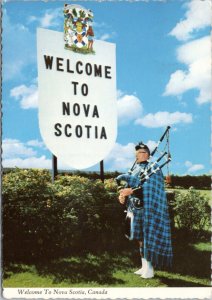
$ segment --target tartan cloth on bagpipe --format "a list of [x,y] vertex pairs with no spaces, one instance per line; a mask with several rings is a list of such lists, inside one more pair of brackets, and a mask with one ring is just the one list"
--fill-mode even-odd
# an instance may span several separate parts
[[142,241],[143,239],[143,209],[138,209],[132,208],[132,211],[128,210],[125,222],[125,236],[130,240],[135,240]]
[[[159,170],[149,178],[142,184],[143,200],[143,231],[142,229],[143,237],[143,253],[144,257],[154,265],[160,267],[165,266],[171,266],[173,257],[171,239],[170,220],[168,211],[168,207],[165,190],[164,189],[164,180],[163,175],[161,170]],[[133,188],[139,186],[139,168],[141,171],[142,164],[138,164],[130,177],[129,176],[128,185]],[[156,169],[158,166],[157,164],[152,167],[152,169]]]

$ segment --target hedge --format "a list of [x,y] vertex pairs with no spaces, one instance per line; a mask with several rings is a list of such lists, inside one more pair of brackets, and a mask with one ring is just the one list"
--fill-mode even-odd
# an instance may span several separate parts
[[195,176],[187,175],[183,176],[171,175],[171,187],[179,187],[187,189],[191,187],[195,188],[196,189],[210,189],[211,185],[211,179],[210,175],[203,175]]
[[[191,186],[195,188],[196,189],[210,189],[211,185],[211,176],[206,174],[202,175],[194,176],[188,175],[180,176],[172,174],[171,177],[171,182],[170,186],[173,188],[180,187],[178,188],[183,188],[187,189],[191,187]],[[59,174],[62,175],[67,175],[71,176],[73,175],[87,178],[93,180],[101,179],[100,178],[100,172],[96,172],[76,171],[69,172],[71,171],[60,171]],[[113,171],[115,172],[104,172],[104,177],[107,181],[107,179],[112,179],[116,177],[121,174],[117,171]],[[10,172],[13,172],[14,168],[4,168],[3,172],[6,174]]]
[[78,251],[95,249],[96,250],[115,246],[123,236],[123,209],[117,200],[117,194],[109,192],[106,184],[106,189],[103,183],[98,180],[94,181],[78,176],[59,176],[53,185],[48,171],[36,170],[23,170],[17,169],[14,171],[3,176],[3,247],[4,257],[10,259],[29,259],[37,257],[46,257],[64,255]]
[[[91,180],[87,178],[76,175],[71,176],[67,175],[59,175],[52,185],[50,172],[45,170],[31,169],[26,170],[16,169],[4,175],[2,188],[3,200],[2,206],[3,210],[3,250],[4,260],[29,260],[37,258],[47,259],[67,255],[81,251],[104,251],[110,249],[119,249],[124,247],[128,244],[124,236],[124,215],[123,208],[117,200],[117,187],[113,179],[109,179],[105,180],[104,184],[99,180]],[[187,228],[191,232],[194,230],[203,230],[208,226],[210,218],[210,208],[206,197],[193,190],[184,193],[178,192],[174,200],[171,205],[174,210],[174,217],[178,227],[183,229]]]

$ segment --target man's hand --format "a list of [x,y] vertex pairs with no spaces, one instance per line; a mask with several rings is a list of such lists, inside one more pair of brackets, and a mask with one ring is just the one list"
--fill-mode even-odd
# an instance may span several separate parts
[[121,190],[120,189],[120,193],[119,198],[118,197],[120,203],[123,204],[124,204],[126,199],[125,198],[133,193],[133,192],[132,188],[125,188]]
[[121,204],[125,204],[125,197],[124,196],[120,194],[118,198],[118,199]]
[[132,188],[125,188],[121,190],[120,191],[120,195],[126,196],[125,197],[130,195],[134,193],[133,192]]

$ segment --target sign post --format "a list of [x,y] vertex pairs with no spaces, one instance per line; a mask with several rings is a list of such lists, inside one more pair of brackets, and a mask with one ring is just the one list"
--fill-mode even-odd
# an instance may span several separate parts
[[100,162],[100,178],[103,183],[104,183],[104,162],[102,159]]
[[58,174],[57,161],[57,157],[54,155],[52,155],[52,180],[53,184],[56,177]]

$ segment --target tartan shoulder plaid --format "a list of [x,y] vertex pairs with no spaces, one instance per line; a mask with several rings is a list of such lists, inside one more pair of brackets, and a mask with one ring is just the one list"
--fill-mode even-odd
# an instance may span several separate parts
[[[142,188],[144,205],[143,216],[143,235],[144,257],[154,265],[158,267],[165,266],[163,265],[171,266],[173,257],[172,250],[171,238],[170,221],[168,210],[168,206],[164,186],[164,178],[161,169],[154,174],[143,184]],[[139,168],[141,171],[141,167],[138,165],[130,180],[129,184],[132,188],[139,185]],[[159,166],[156,165],[151,168],[155,169]]]

